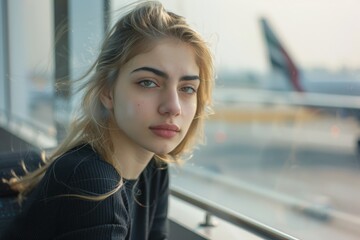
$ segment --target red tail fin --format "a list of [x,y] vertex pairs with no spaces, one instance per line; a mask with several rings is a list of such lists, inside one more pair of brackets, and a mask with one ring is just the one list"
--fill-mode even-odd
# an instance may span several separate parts
[[294,90],[301,92],[304,91],[301,85],[300,80],[299,71],[295,64],[291,58],[270,27],[266,19],[262,18],[261,23],[268,50],[268,55],[272,68],[277,71],[280,71],[290,83]]

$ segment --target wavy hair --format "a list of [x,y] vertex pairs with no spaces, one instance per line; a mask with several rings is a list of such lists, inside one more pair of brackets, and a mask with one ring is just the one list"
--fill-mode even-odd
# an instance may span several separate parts
[[[68,134],[52,155],[48,159],[45,165],[33,172],[10,183],[11,187],[18,190],[22,196],[32,189],[41,179],[47,169],[54,160],[76,146],[86,143],[91,145],[94,150],[101,155],[104,160],[115,166],[115,161],[112,157],[114,147],[110,138],[109,113],[100,100],[101,93],[107,89],[111,89],[115,85],[118,74],[122,66],[135,56],[151,49],[158,39],[173,38],[190,45],[194,51],[199,69],[200,84],[197,93],[197,108],[195,116],[185,137],[176,148],[166,155],[154,155],[159,162],[172,162],[179,163],[184,155],[191,153],[195,144],[203,141],[203,126],[204,120],[211,111],[212,103],[211,99],[214,75],[213,58],[209,46],[203,39],[186,21],[183,17],[164,9],[163,5],[156,1],[139,2],[124,14],[110,30],[104,39],[99,56],[81,80],[84,80],[83,87],[83,97],[80,108],[70,126]],[[98,199],[102,199],[117,191],[122,185],[121,180],[116,188]]]

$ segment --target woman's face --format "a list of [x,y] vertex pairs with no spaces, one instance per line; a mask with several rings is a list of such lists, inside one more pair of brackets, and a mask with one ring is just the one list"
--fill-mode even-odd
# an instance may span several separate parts
[[199,75],[199,68],[195,60],[195,55],[193,50],[190,46],[175,39],[162,39],[157,42],[152,50],[138,55],[122,66],[114,89],[111,89],[106,97],[102,97],[102,101],[106,107],[112,111],[118,130],[117,138],[121,144],[127,144],[139,150],[146,150],[156,154],[165,154],[171,152],[184,138],[194,118],[197,107],[197,90],[200,84]]

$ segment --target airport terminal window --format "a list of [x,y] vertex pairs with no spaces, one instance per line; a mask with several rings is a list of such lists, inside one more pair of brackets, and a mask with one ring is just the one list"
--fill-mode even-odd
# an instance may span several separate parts
[[353,24],[359,20],[353,5],[359,6],[357,1],[245,1],[163,1],[170,8],[186,16],[209,41],[213,48],[217,64],[217,86],[214,93],[215,103],[215,114],[208,121],[206,127],[207,144],[200,147],[182,169],[173,168],[172,184],[250,217],[300,239],[358,239],[359,233],[360,212],[357,203],[360,198],[355,192],[359,181],[359,158],[357,147],[359,132],[360,58],[360,43],[359,27]]
[[2,57],[7,58],[2,67],[3,72],[2,79],[2,112],[6,112],[11,116],[12,122],[17,124],[16,130],[21,126],[26,125],[39,132],[54,136],[55,130],[53,120],[53,98],[54,94],[53,59],[52,46],[53,48],[53,39],[52,4],[48,1],[43,0],[34,2],[26,1],[26,2],[15,0],[2,3],[2,11],[7,14],[7,19],[3,18],[3,31],[7,30],[9,32],[2,38],[4,51]]
[[75,84],[69,82],[80,78],[85,72],[95,58],[104,32],[103,1],[96,1],[87,2],[88,11],[80,15],[78,11],[85,2],[77,1],[52,1],[42,0],[34,2],[15,0],[13,1],[4,1],[1,6],[1,10],[5,13],[1,23],[4,34],[1,44],[1,56],[4,61],[2,65],[0,86],[2,91],[9,94],[1,94],[1,120],[8,118],[10,122],[2,121],[16,134],[22,135],[30,142],[33,137],[42,149],[54,148],[57,142],[63,138],[70,120],[73,109],[73,103],[78,101]]

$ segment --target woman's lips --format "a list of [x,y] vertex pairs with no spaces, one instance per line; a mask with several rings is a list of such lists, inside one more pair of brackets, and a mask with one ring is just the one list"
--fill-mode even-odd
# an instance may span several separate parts
[[160,137],[169,139],[173,137],[179,133],[180,129],[178,126],[171,124],[160,124],[162,125],[158,125],[149,127],[150,130],[156,135]]

